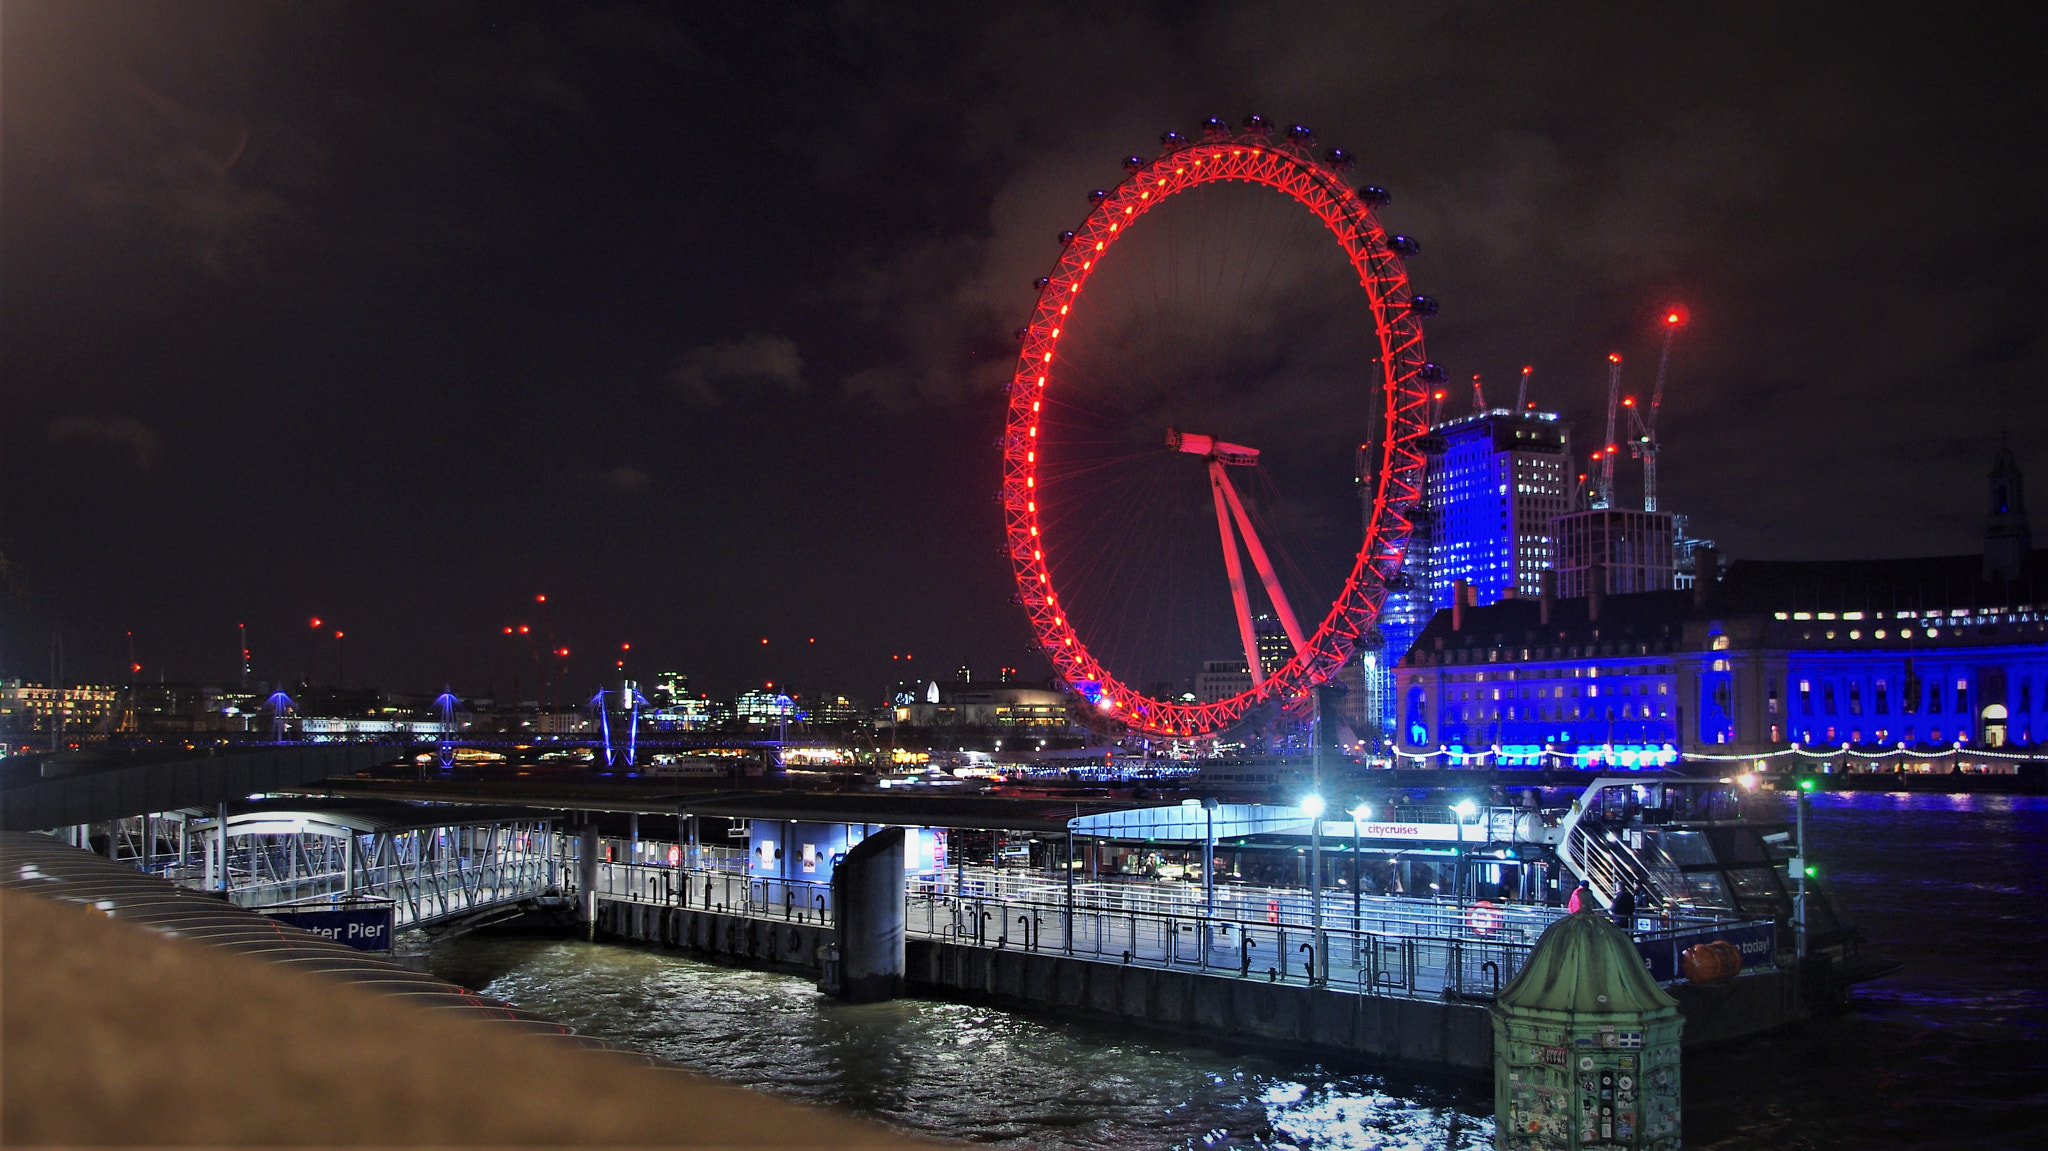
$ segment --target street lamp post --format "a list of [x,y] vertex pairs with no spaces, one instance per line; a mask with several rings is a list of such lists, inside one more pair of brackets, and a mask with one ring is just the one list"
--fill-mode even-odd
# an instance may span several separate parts
[[1807,879],[1809,872],[1805,839],[1806,816],[1810,794],[1818,782],[1809,775],[1798,780],[1796,795],[1796,855],[1794,860],[1795,906],[1794,922],[1795,928],[1796,954],[1802,959],[1807,955]]
[[1362,917],[1362,864],[1361,860],[1362,822],[1371,816],[1370,805],[1361,803],[1350,810],[1353,843],[1352,868],[1352,885],[1354,897],[1354,933],[1360,930]]
[[1204,915],[1211,918],[1215,915],[1213,874],[1215,863],[1216,836],[1215,829],[1215,815],[1219,807],[1218,801],[1213,797],[1205,797],[1201,802],[1205,818],[1204,853],[1202,866],[1204,895]]
[[1204,797],[1201,802],[1205,821],[1202,869],[1204,912],[1200,933],[1199,955],[1202,966],[1206,970],[1214,925],[1215,907],[1214,873],[1216,848],[1215,816],[1220,804],[1214,797]]
[[1319,982],[1318,975],[1327,969],[1323,923],[1323,908],[1320,894],[1321,880],[1320,856],[1323,818],[1325,803],[1321,796],[1312,794],[1302,802],[1301,809],[1312,821],[1311,870],[1312,929],[1313,947],[1309,977],[1311,984]]
[[1453,808],[1457,818],[1458,840],[1458,848],[1455,885],[1458,902],[1461,912],[1466,899],[1466,887],[1470,879],[1465,843],[1464,827],[1467,819],[1471,817],[1478,808],[1470,798],[1458,801]]

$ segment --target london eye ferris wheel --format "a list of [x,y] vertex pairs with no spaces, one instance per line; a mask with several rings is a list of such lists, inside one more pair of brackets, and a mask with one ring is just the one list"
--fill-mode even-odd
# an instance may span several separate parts
[[[1353,158],[1339,147],[1318,152],[1312,132],[1250,116],[1238,128],[1211,118],[1196,139],[1168,131],[1157,156],[1127,158],[1122,182],[1089,194],[1092,207],[1044,278],[1008,391],[1001,488],[1007,551],[1035,637],[1059,675],[1104,717],[1150,735],[1190,737],[1223,733],[1272,705],[1288,704],[1337,673],[1377,617],[1405,554],[1423,476],[1422,435],[1430,390],[1444,375],[1424,354],[1421,322],[1436,306],[1411,290],[1405,266],[1417,245],[1384,229],[1376,214],[1390,199],[1380,188],[1348,183]],[[1243,668],[1230,690],[1201,698],[1186,689],[1198,668],[1237,664]]]

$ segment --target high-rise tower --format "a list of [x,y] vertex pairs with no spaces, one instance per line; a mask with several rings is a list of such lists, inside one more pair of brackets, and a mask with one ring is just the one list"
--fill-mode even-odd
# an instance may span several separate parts
[[1393,581],[1375,629],[1381,642],[1367,647],[1375,655],[1376,695],[1385,729],[1392,730],[1394,696],[1390,672],[1438,609],[1447,606],[1456,580],[1467,581],[1481,605],[1509,596],[1537,596],[1542,572],[1553,565],[1556,547],[1550,524],[1570,507],[1569,429],[1555,413],[1494,408],[1433,425],[1420,445],[1427,458],[1422,503],[1408,510],[1414,527],[1403,568]]
[[1597,578],[1603,594],[1621,594],[1674,589],[1675,531],[1673,514],[1606,507],[1581,510],[1559,516],[1554,522],[1558,597],[1568,599],[1586,596]]
[[1441,593],[1459,579],[1468,582],[1481,605],[1507,597],[1538,595],[1540,572],[1551,567],[1556,553],[1551,521],[1569,509],[1569,430],[1555,414],[1495,409],[1439,424],[1433,431],[1443,448],[1430,456],[1425,479],[1426,500],[1433,515],[1429,552],[1429,585]]

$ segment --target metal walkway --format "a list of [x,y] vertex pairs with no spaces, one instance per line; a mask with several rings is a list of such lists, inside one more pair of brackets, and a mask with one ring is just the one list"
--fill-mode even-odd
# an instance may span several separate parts
[[113,821],[108,858],[180,885],[225,896],[235,906],[256,909],[308,909],[337,904],[389,904],[395,929],[427,927],[517,905],[560,887],[572,839],[559,835],[546,815],[522,809],[299,800],[228,804],[204,814],[191,809]]

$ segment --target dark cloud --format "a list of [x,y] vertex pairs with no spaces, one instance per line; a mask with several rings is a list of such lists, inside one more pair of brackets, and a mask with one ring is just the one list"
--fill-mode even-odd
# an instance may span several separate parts
[[45,428],[46,437],[51,444],[69,448],[80,445],[109,447],[119,450],[136,471],[147,471],[156,465],[161,452],[161,437],[156,431],[138,420],[127,416],[69,416],[50,421]]
[[808,389],[802,375],[803,361],[794,341],[786,337],[752,334],[741,339],[698,347],[681,356],[668,374],[669,383],[691,403],[714,406],[722,401],[722,393],[734,386],[772,385],[798,394]]
[[[0,374],[13,383],[7,427],[32,431],[0,457],[9,514],[5,551],[46,589],[1,622],[17,632],[66,629],[79,660],[121,667],[120,631],[164,637],[150,664],[228,675],[238,619],[275,655],[308,613],[352,618],[350,666],[386,683],[510,684],[485,638],[545,590],[572,647],[631,641],[714,685],[793,677],[873,695],[894,651],[986,667],[1030,660],[997,547],[994,436],[1036,278],[1123,160],[1211,114],[1307,121],[1396,196],[1385,222],[1422,240],[1413,280],[1444,304],[1427,346],[1456,379],[1506,389],[1532,363],[1535,395],[1597,439],[1607,352],[1622,351],[1630,391],[1648,389],[1660,307],[1682,299],[1694,317],[1673,353],[1661,469],[1667,500],[1739,556],[1876,556],[1972,547],[1984,468],[2001,429],[2042,484],[2048,409],[2048,84],[2039,65],[2043,18],[2031,5],[1604,5],[1299,3],[747,6],[267,3],[16,3],[0,7],[7,196],[0,203]],[[1313,242],[1254,281],[1181,294],[1182,329],[1097,329],[1102,361],[1176,385],[1174,418],[1241,422],[1293,481],[1269,505],[1341,559],[1344,484],[1354,288],[1330,287]],[[1212,255],[1259,233],[1289,243],[1286,215],[1211,220]],[[809,665],[779,664],[756,641],[784,627],[820,636]],[[1160,282],[1135,258],[1102,300]],[[605,511],[633,493],[631,532]]]
[[644,470],[630,466],[622,465],[588,475],[585,480],[600,490],[614,495],[633,496],[644,494],[648,489],[650,477]]

